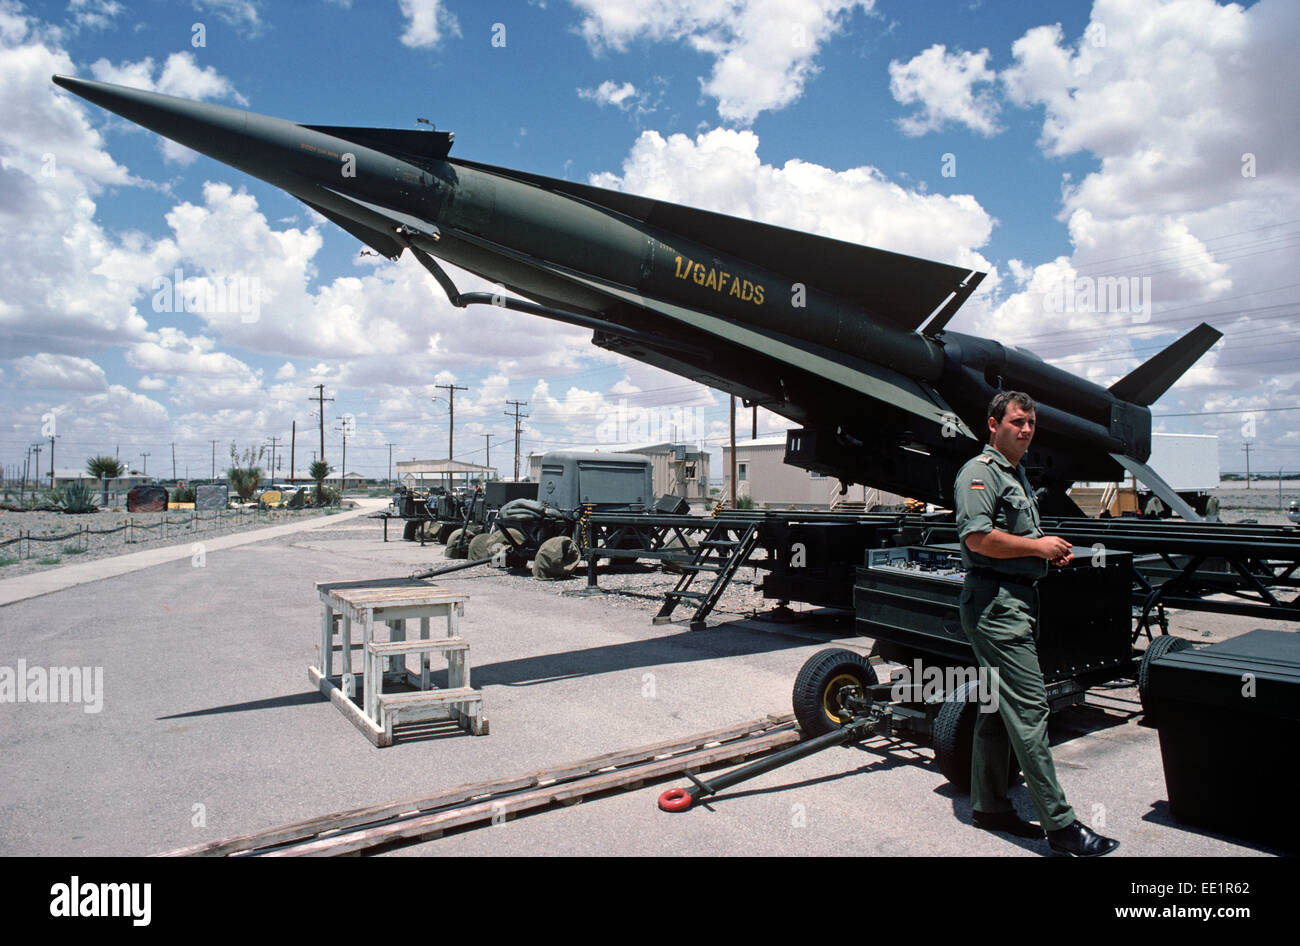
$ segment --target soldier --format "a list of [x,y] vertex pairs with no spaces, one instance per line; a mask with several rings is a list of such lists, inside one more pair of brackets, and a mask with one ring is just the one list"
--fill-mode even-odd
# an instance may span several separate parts
[[[1037,583],[1051,565],[1064,566],[1072,560],[1070,542],[1060,537],[1043,535],[1032,491],[1019,463],[1032,439],[1036,423],[1035,401],[1022,392],[1001,392],[992,399],[988,410],[989,444],[958,471],[955,492],[957,524],[966,576],[960,600],[961,621],[981,667],[992,668],[998,691],[998,713],[977,713],[972,754],[971,803],[975,827],[1031,838],[1047,837],[1054,852],[1072,856],[1098,856],[1112,852],[1120,842],[1100,836],[1078,821],[1057,780],[1047,735],[1048,703],[1036,649]],[[1013,749],[1043,828],[1020,819],[1007,796]]]

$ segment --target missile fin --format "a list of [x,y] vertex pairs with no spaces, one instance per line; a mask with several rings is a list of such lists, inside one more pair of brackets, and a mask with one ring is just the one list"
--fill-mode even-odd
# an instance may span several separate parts
[[304,199],[304,203],[388,259],[397,259],[403,248],[403,244],[388,234],[366,226]]
[[1111,454],[1112,458],[1132,474],[1184,520],[1190,522],[1204,521],[1157,472],[1147,465],[1133,458],[1119,454]]
[[1205,323],[1201,324],[1109,387],[1109,392],[1118,398],[1147,408],[1162,395],[1207,351],[1222,337],[1222,333]]
[[980,281],[969,281],[969,269],[712,212],[574,182],[453,158],[450,163],[517,180],[553,192],[558,192],[673,233],[688,234],[690,239],[803,283],[843,297],[865,308],[868,313],[906,331],[916,329],[956,294],[955,304],[945,308],[945,323]]
[[332,188],[324,187],[320,189],[326,192],[334,198],[360,210],[366,216],[379,217],[391,223],[395,229],[400,226],[410,229],[436,240],[440,238],[441,232],[437,226],[425,220],[402,211],[371,203],[343,193]]
[[449,132],[302,124],[302,127],[360,144],[375,150],[394,155],[407,155],[438,160],[446,158],[453,142],[453,133]]

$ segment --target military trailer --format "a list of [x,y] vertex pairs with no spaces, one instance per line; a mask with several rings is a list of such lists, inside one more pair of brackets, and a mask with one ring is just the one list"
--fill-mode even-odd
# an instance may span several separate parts
[[497,525],[517,553],[535,552],[548,539],[566,536],[579,545],[585,544],[582,532],[584,516],[592,512],[643,513],[652,509],[654,502],[651,459],[642,455],[571,451],[555,451],[543,456],[535,499],[516,499],[502,506],[497,518]]

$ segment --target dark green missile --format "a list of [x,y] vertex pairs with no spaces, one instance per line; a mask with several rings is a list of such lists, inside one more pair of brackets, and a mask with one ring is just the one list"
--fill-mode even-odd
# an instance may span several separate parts
[[[1056,368],[1026,351],[944,328],[985,275],[949,265],[615,191],[451,157],[453,136],[445,132],[306,124],[104,83],[55,75],[54,83],[118,115],[290,192],[374,250],[393,260],[409,249],[458,305],[491,303],[592,329],[595,344],[739,396],[805,426],[789,434],[786,461],[836,478],[948,504],[957,467],[981,448],[987,400],[999,389],[1024,389],[1039,402],[1037,435],[1025,461],[1032,477],[1049,489],[1044,512],[1073,512],[1065,491],[1075,480],[1115,480],[1126,467],[1186,516],[1175,493],[1143,465],[1150,452],[1150,405],[1221,336],[1203,324],[1108,389]],[[443,260],[504,286],[512,295],[459,292],[437,260]]]

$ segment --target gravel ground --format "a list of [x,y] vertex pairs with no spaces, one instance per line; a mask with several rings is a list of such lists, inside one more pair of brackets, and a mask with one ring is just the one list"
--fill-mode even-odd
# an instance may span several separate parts
[[[610,606],[626,610],[657,611],[663,601],[664,593],[675,586],[681,575],[662,571],[658,564],[648,562],[611,564],[605,561],[598,569],[598,587]],[[531,568],[500,569],[488,564],[450,574],[438,579],[440,583],[478,583],[517,589],[544,588],[559,596],[581,596],[587,587],[586,564],[581,563],[577,572],[566,580],[540,581],[532,577]],[[734,577],[710,617],[709,624],[771,610],[773,602],[764,600],[754,585],[763,578],[758,568],[746,565]],[[283,536],[269,541],[283,545],[308,545],[318,547],[326,543],[374,537],[382,525],[363,518],[335,529],[318,527],[306,535]],[[433,568],[456,562],[445,557],[443,545],[429,542],[426,546],[427,560],[420,569]],[[712,582],[712,576],[697,578],[692,590],[706,590]],[[677,620],[687,617],[694,604],[679,605],[673,617]],[[766,559],[765,550],[757,549],[751,559],[760,562]],[[417,543],[402,543],[410,549],[418,548]],[[394,525],[390,523],[390,538],[394,533]],[[808,606],[793,604],[792,610]]]
[[[0,546],[0,580],[64,565],[186,542],[193,538],[230,534],[333,513],[338,509],[272,510],[256,512],[252,509],[228,510],[220,519],[213,512],[201,512],[197,523],[189,510],[132,513],[105,511],[82,515],[71,515],[54,512],[15,512],[0,510],[0,543],[29,533],[34,539]],[[38,541],[42,537],[64,536],[83,530],[98,532],[121,529],[107,534],[73,536],[62,540]],[[123,529],[129,520],[132,528]]]

